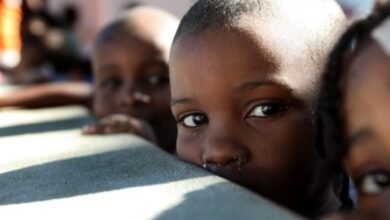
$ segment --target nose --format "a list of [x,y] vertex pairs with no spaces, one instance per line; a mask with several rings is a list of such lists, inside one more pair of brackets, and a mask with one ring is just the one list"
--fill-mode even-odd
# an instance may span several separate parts
[[242,165],[249,162],[250,153],[247,147],[242,144],[240,144],[238,140],[234,140],[234,137],[230,136],[215,136],[211,134],[207,138],[206,142],[203,148],[202,159],[203,163],[203,167],[212,166],[224,167],[229,166],[235,166],[239,168]]
[[140,90],[134,89],[128,89],[124,90],[121,101],[121,104],[124,106],[136,106],[145,104],[149,104],[151,101],[151,96]]

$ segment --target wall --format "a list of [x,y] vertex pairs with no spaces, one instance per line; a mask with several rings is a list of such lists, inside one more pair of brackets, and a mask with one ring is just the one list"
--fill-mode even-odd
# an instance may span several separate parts
[[162,8],[180,17],[182,17],[195,0],[140,0],[136,1],[132,0],[50,0],[48,1],[49,10],[55,14],[59,14],[64,6],[68,4],[76,5],[79,9],[80,17],[80,21],[76,28],[77,35],[82,42],[86,44],[90,43],[94,38],[99,29],[106,24],[126,5],[133,2],[138,2]]

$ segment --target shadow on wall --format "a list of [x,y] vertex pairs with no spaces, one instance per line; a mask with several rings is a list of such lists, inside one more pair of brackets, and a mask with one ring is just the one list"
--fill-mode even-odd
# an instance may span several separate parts
[[165,155],[161,153],[156,153],[156,149],[134,146],[134,148],[95,155],[53,162],[41,165],[26,168],[6,173],[0,175],[0,205],[39,201],[62,198],[127,188],[131,187],[152,185],[210,175],[200,169],[196,173],[192,165],[182,163],[177,159],[173,158],[169,155]]

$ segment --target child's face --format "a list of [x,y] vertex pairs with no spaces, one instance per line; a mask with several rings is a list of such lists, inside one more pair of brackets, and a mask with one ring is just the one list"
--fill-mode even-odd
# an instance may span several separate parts
[[[309,84],[316,86],[317,75],[307,61],[308,53],[303,43],[288,44],[289,39],[283,39],[266,32],[260,34],[244,29],[231,31],[209,30],[197,36],[180,39],[173,46],[170,65],[171,73],[172,111],[178,123],[177,153],[180,158],[203,167],[282,203],[291,208],[298,208],[308,201],[308,197],[318,193],[318,188],[312,185],[318,165],[313,140],[313,127],[310,107],[315,97],[309,95],[312,91]],[[316,204],[305,204],[308,209]]]
[[94,101],[93,106],[95,114],[99,117],[104,117],[113,114],[123,114],[142,119],[148,121],[154,127],[157,136],[161,135],[167,139],[174,135],[172,127],[174,128],[174,121],[170,109],[170,97],[168,67],[167,57],[168,51],[153,44],[146,41],[141,41],[136,38],[132,39],[123,40],[114,40],[98,45],[94,52],[93,59],[93,68],[95,76],[94,89]]
[[347,131],[349,143],[349,150],[344,162],[348,172],[354,180],[358,190],[359,202],[362,208],[372,209],[382,202],[389,201],[390,195],[390,125],[390,89],[389,85],[390,81],[390,56],[386,55],[378,45],[374,42],[370,41],[351,61],[347,70],[345,108],[347,123]]

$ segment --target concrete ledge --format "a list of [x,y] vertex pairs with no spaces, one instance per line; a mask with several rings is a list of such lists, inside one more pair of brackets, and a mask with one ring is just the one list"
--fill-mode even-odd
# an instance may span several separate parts
[[[189,164],[181,162],[177,158],[162,151],[148,142],[131,135],[119,135],[84,137],[77,128],[46,131],[0,136],[0,213],[8,219],[93,219],[231,219],[301,219],[293,214],[256,195],[241,187]],[[54,118],[46,119],[60,127],[64,118],[60,118],[56,123]],[[61,110],[57,108],[42,110],[47,112]],[[78,114],[73,115],[78,120],[85,120]],[[27,113],[34,116],[34,110]],[[21,125],[14,122],[13,127]],[[27,122],[22,126],[30,126]],[[65,112],[72,112],[69,108]]]

